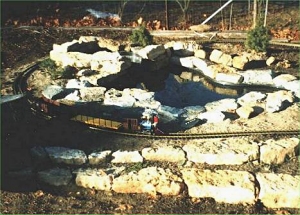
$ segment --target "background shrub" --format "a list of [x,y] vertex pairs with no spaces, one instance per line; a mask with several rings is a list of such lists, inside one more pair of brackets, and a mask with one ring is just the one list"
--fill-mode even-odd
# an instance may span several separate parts
[[149,31],[143,26],[140,26],[136,28],[132,31],[132,33],[129,37],[130,41],[134,44],[133,45],[143,46],[144,47],[153,43],[153,38]]
[[245,43],[246,47],[257,52],[265,52],[271,38],[269,30],[265,27],[263,25],[259,24],[253,29],[248,32],[246,41]]

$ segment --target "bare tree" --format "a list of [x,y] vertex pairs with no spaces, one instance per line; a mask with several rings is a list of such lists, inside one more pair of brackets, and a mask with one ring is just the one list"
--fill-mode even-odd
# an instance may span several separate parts
[[255,28],[257,24],[257,14],[258,6],[257,1],[259,0],[254,0],[253,7],[253,23],[252,28]]
[[188,11],[190,4],[190,0],[176,0],[176,1],[179,5],[183,13],[185,23],[186,22],[188,21]]
[[118,3],[118,14],[121,19],[122,19],[123,14],[125,7],[130,0],[119,0]]

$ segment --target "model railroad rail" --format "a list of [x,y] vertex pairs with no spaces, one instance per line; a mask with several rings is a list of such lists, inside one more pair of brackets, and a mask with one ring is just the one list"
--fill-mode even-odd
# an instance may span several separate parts
[[299,134],[299,130],[280,130],[258,131],[249,131],[229,132],[225,132],[199,133],[195,133],[191,134],[187,133],[170,133],[158,135],[153,135],[137,133],[119,132],[103,128],[92,126],[91,125],[90,129],[97,131],[125,136],[132,137],[146,138],[163,139],[197,139],[218,138],[240,137],[247,136],[257,136],[261,135],[266,136],[298,136]]
[[[280,130],[258,131],[225,132],[223,133],[202,133],[192,134],[180,132],[176,133],[164,133],[157,129],[160,132],[153,132],[152,128],[148,130],[141,129],[139,122],[140,119],[132,118],[125,118],[118,121],[114,121],[110,119],[104,119],[97,117],[82,115],[79,113],[72,113],[72,116],[62,117],[70,121],[75,121],[89,127],[89,128],[94,130],[112,133],[120,135],[135,137],[147,137],[165,139],[163,138],[174,139],[188,139],[232,137],[263,135],[273,135],[277,136],[282,135],[290,136],[291,135],[299,135],[299,130]],[[45,119],[60,118],[62,112],[68,112],[75,106],[71,104],[66,104],[46,98],[37,98],[28,93],[27,84],[27,80],[32,73],[39,67],[39,62],[28,68],[23,72],[20,72],[13,85],[14,94],[26,94],[28,102],[32,105],[31,109],[33,113]],[[50,108],[54,110],[54,114],[48,111]],[[151,134],[158,134],[156,135],[149,135]],[[42,103],[37,103],[38,101]]]

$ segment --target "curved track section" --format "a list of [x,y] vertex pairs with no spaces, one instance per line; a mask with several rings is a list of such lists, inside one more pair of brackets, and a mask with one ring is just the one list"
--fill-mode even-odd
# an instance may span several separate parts
[[[152,135],[140,133],[131,133],[107,129],[105,128],[93,127],[87,126],[91,129],[96,131],[107,132],[120,135],[127,136],[144,138],[167,139],[192,139],[215,138],[238,137],[244,136],[263,135],[273,135],[277,136],[282,135],[299,135],[299,130],[279,130],[257,131],[251,131],[224,133],[199,133],[195,134],[183,133],[171,133],[159,135]],[[14,93],[27,93],[27,80],[32,73],[39,67],[39,63],[37,63],[32,66],[28,68],[24,71],[19,73],[18,77],[15,80],[13,87]],[[38,116],[48,120],[53,118],[53,116],[48,115],[37,110],[31,107],[32,113]],[[27,95],[27,99],[29,104],[34,103],[35,98],[31,95]]]

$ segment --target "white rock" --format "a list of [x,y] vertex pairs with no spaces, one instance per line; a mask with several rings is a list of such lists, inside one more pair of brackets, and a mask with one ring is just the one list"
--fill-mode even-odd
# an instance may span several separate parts
[[268,93],[268,95],[266,99],[266,111],[269,112],[273,113],[274,112],[280,111],[285,108],[289,106],[290,104],[294,102],[294,97],[291,91],[280,90],[273,93]]
[[112,188],[115,192],[120,193],[146,193],[155,196],[158,192],[162,195],[171,195],[175,196],[180,194],[183,188],[183,183],[181,178],[174,174],[168,169],[159,168],[155,167],[150,167],[139,170],[138,172],[133,171],[128,174],[122,175],[114,179]]
[[202,120],[206,120],[207,123],[216,123],[224,121],[225,117],[225,116],[221,111],[217,110],[211,110],[213,111],[209,111],[202,113],[201,112],[198,116],[198,118]]
[[275,164],[275,165],[284,163],[286,159],[287,158],[291,158],[295,156],[299,148],[299,139],[297,138],[285,138],[277,140],[271,139],[270,139],[266,141],[265,140],[260,148],[260,161],[267,164]]
[[249,61],[248,57],[244,56],[235,56],[234,58],[233,56],[232,65],[233,67],[239,69],[244,70],[246,66],[246,65]]
[[134,163],[143,162],[143,158],[138,151],[121,151],[119,150],[111,154],[115,158],[110,162],[115,163]]
[[206,104],[205,107],[207,111],[217,111],[232,112],[238,108],[238,105],[235,99],[231,98],[226,98],[217,101],[211,102]]
[[288,87],[289,83],[292,81],[296,80],[297,78],[295,76],[288,74],[283,74],[279,75],[273,79],[273,82],[276,87]]
[[237,99],[237,103],[241,105],[242,106],[254,106],[258,103],[260,103],[266,98],[266,94],[259,92],[253,91],[248,93],[247,93],[241,97]]
[[216,170],[213,172],[209,170],[201,170],[192,168],[182,170],[183,179],[188,187],[188,192],[190,197],[199,198],[214,198],[217,202],[221,202],[233,204],[244,203],[248,203],[253,204],[255,200],[255,180],[253,176],[249,173],[245,171],[218,170]]
[[191,72],[184,71],[180,74],[180,78],[181,78],[185,80],[190,80],[191,82],[193,75]]
[[165,105],[161,105],[159,109],[157,110],[160,115],[164,115],[171,118],[177,118],[182,115],[185,111],[184,110],[179,108],[171,107]]
[[236,110],[236,113],[240,116],[238,117],[248,119],[250,116],[254,111],[254,109],[252,107],[248,106],[243,106],[239,108]]
[[38,179],[43,182],[50,185],[55,186],[64,186],[68,185],[71,181],[73,176],[72,175],[70,170],[68,169],[57,168],[53,168],[53,169],[46,170],[38,172],[37,175]]
[[104,103],[106,105],[114,105],[124,107],[132,107],[136,101],[132,96],[128,95],[123,95],[123,92],[118,90],[116,90],[113,88],[112,88],[105,92],[105,96]]
[[212,140],[197,140],[189,141],[183,148],[187,155],[187,159],[192,162],[197,163],[205,163],[213,165],[239,165],[250,161],[257,160],[259,152],[257,144],[250,144],[247,140],[241,139],[227,139],[223,140],[216,139]]
[[272,208],[300,208],[300,203],[299,205],[300,199],[300,176],[293,176],[286,174],[262,173],[256,173],[256,177],[260,186],[259,198],[263,204],[267,207]]
[[215,79],[216,76],[218,72],[216,65],[209,65],[211,66],[203,67],[201,69],[202,71],[204,75],[205,75],[213,79]]
[[220,59],[221,59],[222,54],[223,56],[223,52],[219,50],[214,49],[211,53],[210,58],[209,56],[210,61],[217,63],[221,63]]
[[105,162],[107,158],[112,152],[111,150],[106,150],[104,151],[94,152],[88,155],[88,160],[90,165],[95,165]]
[[266,60],[266,65],[271,66],[275,61],[275,57],[272,56],[270,57]]
[[80,94],[81,100],[88,102],[97,101],[103,101],[104,99],[106,88],[104,87],[90,87],[86,88],[82,88],[78,91],[80,91]]
[[114,167],[116,168],[102,169],[90,169],[92,168],[84,169],[80,169],[75,171],[76,175],[76,180],[75,178],[76,185],[81,187],[99,190],[109,191],[111,189],[114,177],[116,177],[123,171],[124,171],[125,167]]
[[290,81],[285,87],[285,89],[290,90],[299,98],[300,98],[300,80],[293,80],[295,81]]
[[226,66],[232,66],[232,62],[233,62],[231,55],[227,54],[225,54],[223,53],[220,58],[219,60],[221,64],[225,65]]
[[156,93],[152,92],[149,92],[145,90],[134,88],[127,88],[123,90],[123,95],[129,95],[133,97],[137,100],[139,101],[152,100],[154,99],[154,94]]
[[65,148],[66,147],[45,147],[45,149],[49,156],[52,161],[53,162],[58,164],[61,163],[72,165],[81,165],[86,163],[87,161],[87,157],[85,153],[82,150]]
[[74,45],[72,44],[78,43],[78,40],[72,40],[74,41],[64,43],[60,45],[58,44],[53,44],[53,51],[57,52],[61,52],[65,53],[69,51],[68,50],[69,46]]
[[79,95],[79,91],[77,90],[76,90],[75,91],[67,95],[64,99],[72,101],[79,101],[80,99]]
[[188,57],[179,57],[173,56],[170,58],[170,62],[175,64],[181,66],[188,68],[192,68],[194,67],[193,60],[195,58],[194,56]]
[[197,58],[193,58],[192,61],[194,66],[199,69],[203,71],[203,70],[207,69],[207,64],[204,60]]
[[243,83],[248,84],[268,85],[272,85],[273,83],[273,75],[272,70],[248,70],[239,73],[244,77]]
[[170,162],[179,162],[181,163],[185,161],[186,160],[184,151],[180,148],[171,146],[165,146],[167,147],[151,148],[144,148],[142,151],[142,156],[147,160],[153,161]]
[[239,84],[243,82],[243,76],[239,75],[241,74],[231,73],[217,73],[215,79],[217,82],[224,83]]
[[54,85],[48,85],[50,86],[46,86],[46,88],[42,91],[42,95],[48,99],[52,99],[54,96],[59,94],[63,92],[64,90],[64,88],[60,86]]
[[149,45],[139,50],[137,53],[139,55],[143,58],[146,59],[153,60],[159,56],[160,55],[161,55],[165,53],[165,50],[164,45]]
[[90,60],[95,61],[117,61],[121,60],[122,56],[117,52],[110,52],[104,51],[101,51],[97,52],[92,55],[92,59]]
[[198,50],[196,50],[194,54],[194,56],[198,58],[205,59],[206,57],[206,52],[202,49]]
[[55,65],[63,67],[70,66],[80,68],[86,68],[90,67],[92,58],[92,56],[93,55],[79,52],[66,52],[68,53],[57,52],[52,50],[51,52],[50,50],[50,59],[52,59],[57,64]]
[[66,88],[74,88],[78,89],[87,87],[91,87],[91,84],[87,81],[82,81],[75,79],[72,79],[68,80],[68,81],[66,85]]

